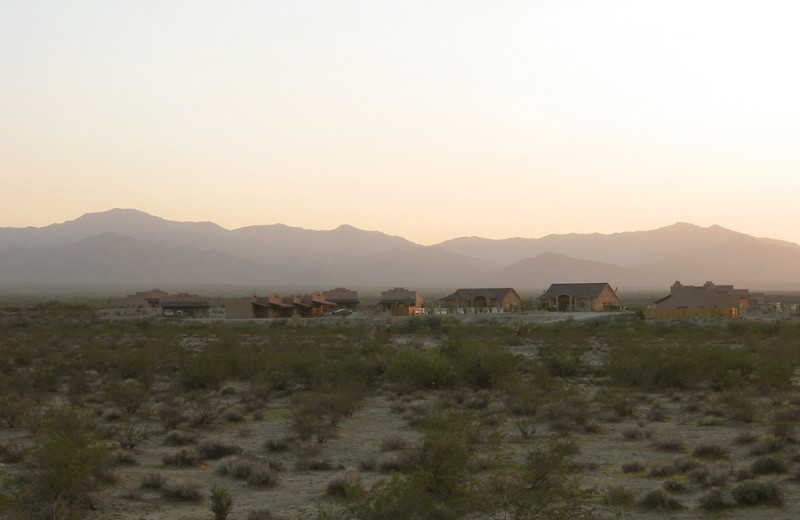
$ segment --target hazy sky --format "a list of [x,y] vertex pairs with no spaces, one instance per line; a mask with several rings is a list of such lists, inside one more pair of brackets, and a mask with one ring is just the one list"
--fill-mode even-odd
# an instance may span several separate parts
[[344,223],[398,235],[427,244],[466,234],[497,238],[571,232],[610,232],[649,229],[683,221],[705,226],[716,223],[742,232],[800,242],[800,3],[793,1],[575,1],[252,1],[70,1],[0,0],[0,226],[41,226],[116,207],[135,208],[172,220],[211,220],[227,228],[276,223],[326,230]]

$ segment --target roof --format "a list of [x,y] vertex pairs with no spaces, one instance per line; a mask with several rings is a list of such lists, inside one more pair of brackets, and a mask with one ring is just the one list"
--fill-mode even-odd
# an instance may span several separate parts
[[335,303],[360,303],[360,300],[356,298],[332,298],[326,297],[327,301]]
[[161,300],[160,304],[162,308],[196,308],[209,307],[209,301],[167,301]]
[[552,284],[544,294],[546,297],[554,298],[562,294],[568,294],[574,296],[584,296],[592,298],[596,298],[602,293],[605,288],[611,286],[606,282],[601,282],[597,283],[560,283]]
[[416,298],[404,297],[406,298],[400,297],[402,298],[390,298],[382,299],[377,303],[382,304],[395,304],[399,303],[404,304],[416,304]]
[[464,301],[468,301],[477,296],[484,296],[494,300],[502,300],[511,292],[517,293],[513,288],[460,288],[450,295],[440,299],[440,301],[448,299],[454,299]]

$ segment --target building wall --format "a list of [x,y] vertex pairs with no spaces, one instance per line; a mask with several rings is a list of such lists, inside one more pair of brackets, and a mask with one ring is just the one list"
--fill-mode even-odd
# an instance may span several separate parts
[[253,306],[251,297],[246,297],[226,302],[225,307],[225,319],[246,319],[254,317]]
[[739,310],[746,308],[749,301],[749,291],[745,289],[736,289],[731,285],[718,285],[708,282],[702,286],[691,286],[683,285],[676,281],[670,289],[670,297],[656,304],[657,308],[662,309],[703,308],[735,308]]

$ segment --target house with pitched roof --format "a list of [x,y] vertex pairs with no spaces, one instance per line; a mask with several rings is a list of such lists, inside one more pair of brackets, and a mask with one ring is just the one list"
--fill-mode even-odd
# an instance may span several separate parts
[[438,300],[445,306],[459,308],[463,307],[472,308],[501,309],[508,311],[518,306],[522,303],[522,299],[516,291],[512,288],[460,288],[453,293]]
[[201,317],[209,315],[210,305],[208,298],[188,293],[178,293],[178,294],[166,296],[160,298],[159,305],[164,316],[182,316]]
[[619,306],[619,298],[616,291],[608,283],[603,282],[599,283],[560,283],[552,284],[538,299],[541,306],[545,309],[570,312],[574,311],[579,312],[616,310]]
[[381,311],[388,312],[395,316],[405,316],[414,315],[417,309],[422,307],[424,300],[422,296],[417,291],[413,291],[402,288],[393,288],[393,289],[382,292],[378,304]]
[[358,292],[344,288],[337,288],[323,292],[324,299],[335,304],[337,309],[347,309],[355,312],[359,310],[360,301],[358,297]]
[[278,293],[274,293],[268,297],[258,297],[255,293],[251,296],[230,301],[225,304],[225,319],[290,318],[294,316],[309,317],[324,315],[327,309],[335,307],[335,303],[327,301],[319,290],[305,295],[293,294],[282,298]]

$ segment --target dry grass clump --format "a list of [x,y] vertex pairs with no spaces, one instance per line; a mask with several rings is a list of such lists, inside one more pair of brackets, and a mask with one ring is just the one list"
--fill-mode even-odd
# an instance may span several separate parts
[[326,489],[326,494],[345,499],[351,499],[360,495],[362,491],[361,484],[361,478],[359,473],[352,470],[348,470],[334,476],[328,483]]
[[783,439],[770,434],[767,434],[754,446],[750,450],[750,455],[766,455],[778,451],[783,447],[785,442]]
[[632,492],[628,491],[622,486],[609,486],[606,491],[603,498],[607,504],[613,507],[624,508],[629,508],[633,506],[635,502],[635,498]]
[[682,493],[687,491],[688,489],[685,483],[679,480],[675,479],[669,479],[663,482],[663,486],[664,490],[670,493]]
[[647,464],[643,461],[639,460],[634,460],[622,463],[621,468],[624,473],[641,473],[647,468]]
[[179,501],[196,502],[202,501],[204,497],[197,485],[181,479],[164,481],[159,490],[162,496],[167,499]]
[[388,437],[384,438],[381,443],[381,451],[398,451],[407,449],[409,446],[409,441],[405,438],[398,435]]
[[298,459],[295,463],[294,468],[297,471],[328,471],[336,469],[341,469],[343,468],[335,466],[329,461],[324,459],[312,458],[307,458],[303,457]]
[[129,451],[121,450],[116,450],[111,453],[110,458],[110,463],[114,466],[134,466],[139,464],[139,463],[134,454]]
[[269,439],[263,443],[263,447],[264,451],[276,453],[288,451],[292,444],[292,439],[288,437],[282,437],[278,438]]
[[699,498],[699,504],[702,509],[710,512],[719,511],[729,506],[723,491],[717,488],[715,488],[710,490]]
[[9,464],[18,463],[22,461],[24,456],[23,450],[19,446],[6,442],[0,442],[0,463]]
[[140,483],[140,487],[145,489],[160,490],[166,480],[161,473],[155,472],[151,472],[146,474],[141,478]]
[[204,458],[193,448],[183,448],[172,454],[167,454],[162,457],[162,461],[166,466],[189,467],[195,467],[200,465]]
[[677,436],[674,435],[658,439],[654,442],[654,447],[660,450],[664,451],[677,452],[681,452],[685,450],[685,444],[681,438]]
[[667,511],[675,511],[683,508],[683,505],[675,499],[670,496],[665,490],[651,490],[640,500],[639,505],[644,509],[658,511],[662,512]]
[[279,480],[277,472],[266,462],[251,457],[235,456],[221,461],[216,470],[217,473],[224,476],[230,476],[237,479],[244,480],[251,486],[270,487],[278,486]]
[[209,439],[199,443],[195,448],[202,458],[210,460],[215,460],[224,457],[241,453],[241,448],[219,439]]
[[786,464],[783,460],[773,457],[767,456],[759,458],[752,463],[751,466],[752,473],[756,475],[775,474],[786,473],[788,469]]
[[188,444],[192,444],[196,442],[196,435],[191,432],[188,432],[180,430],[172,430],[167,433],[163,444],[170,446],[183,446]]
[[232,423],[240,423],[245,421],[244,417],[240,411],[233,408],[229,408],[222,413],[218,418],[222,421]]
[[719,444],[709,443],[704,443],[695,447],[692,453],[693,456],[699,458],[718,459],[727,457],[729,451],[725,447]]
[[766,504],[778,506],[783,504],[783,492],[775,482],[767,481],[758,482],[749,480],[741,483],[732,489],[731,493],[735,502],[739,505],[746,506],[750,506],[762,504]]

